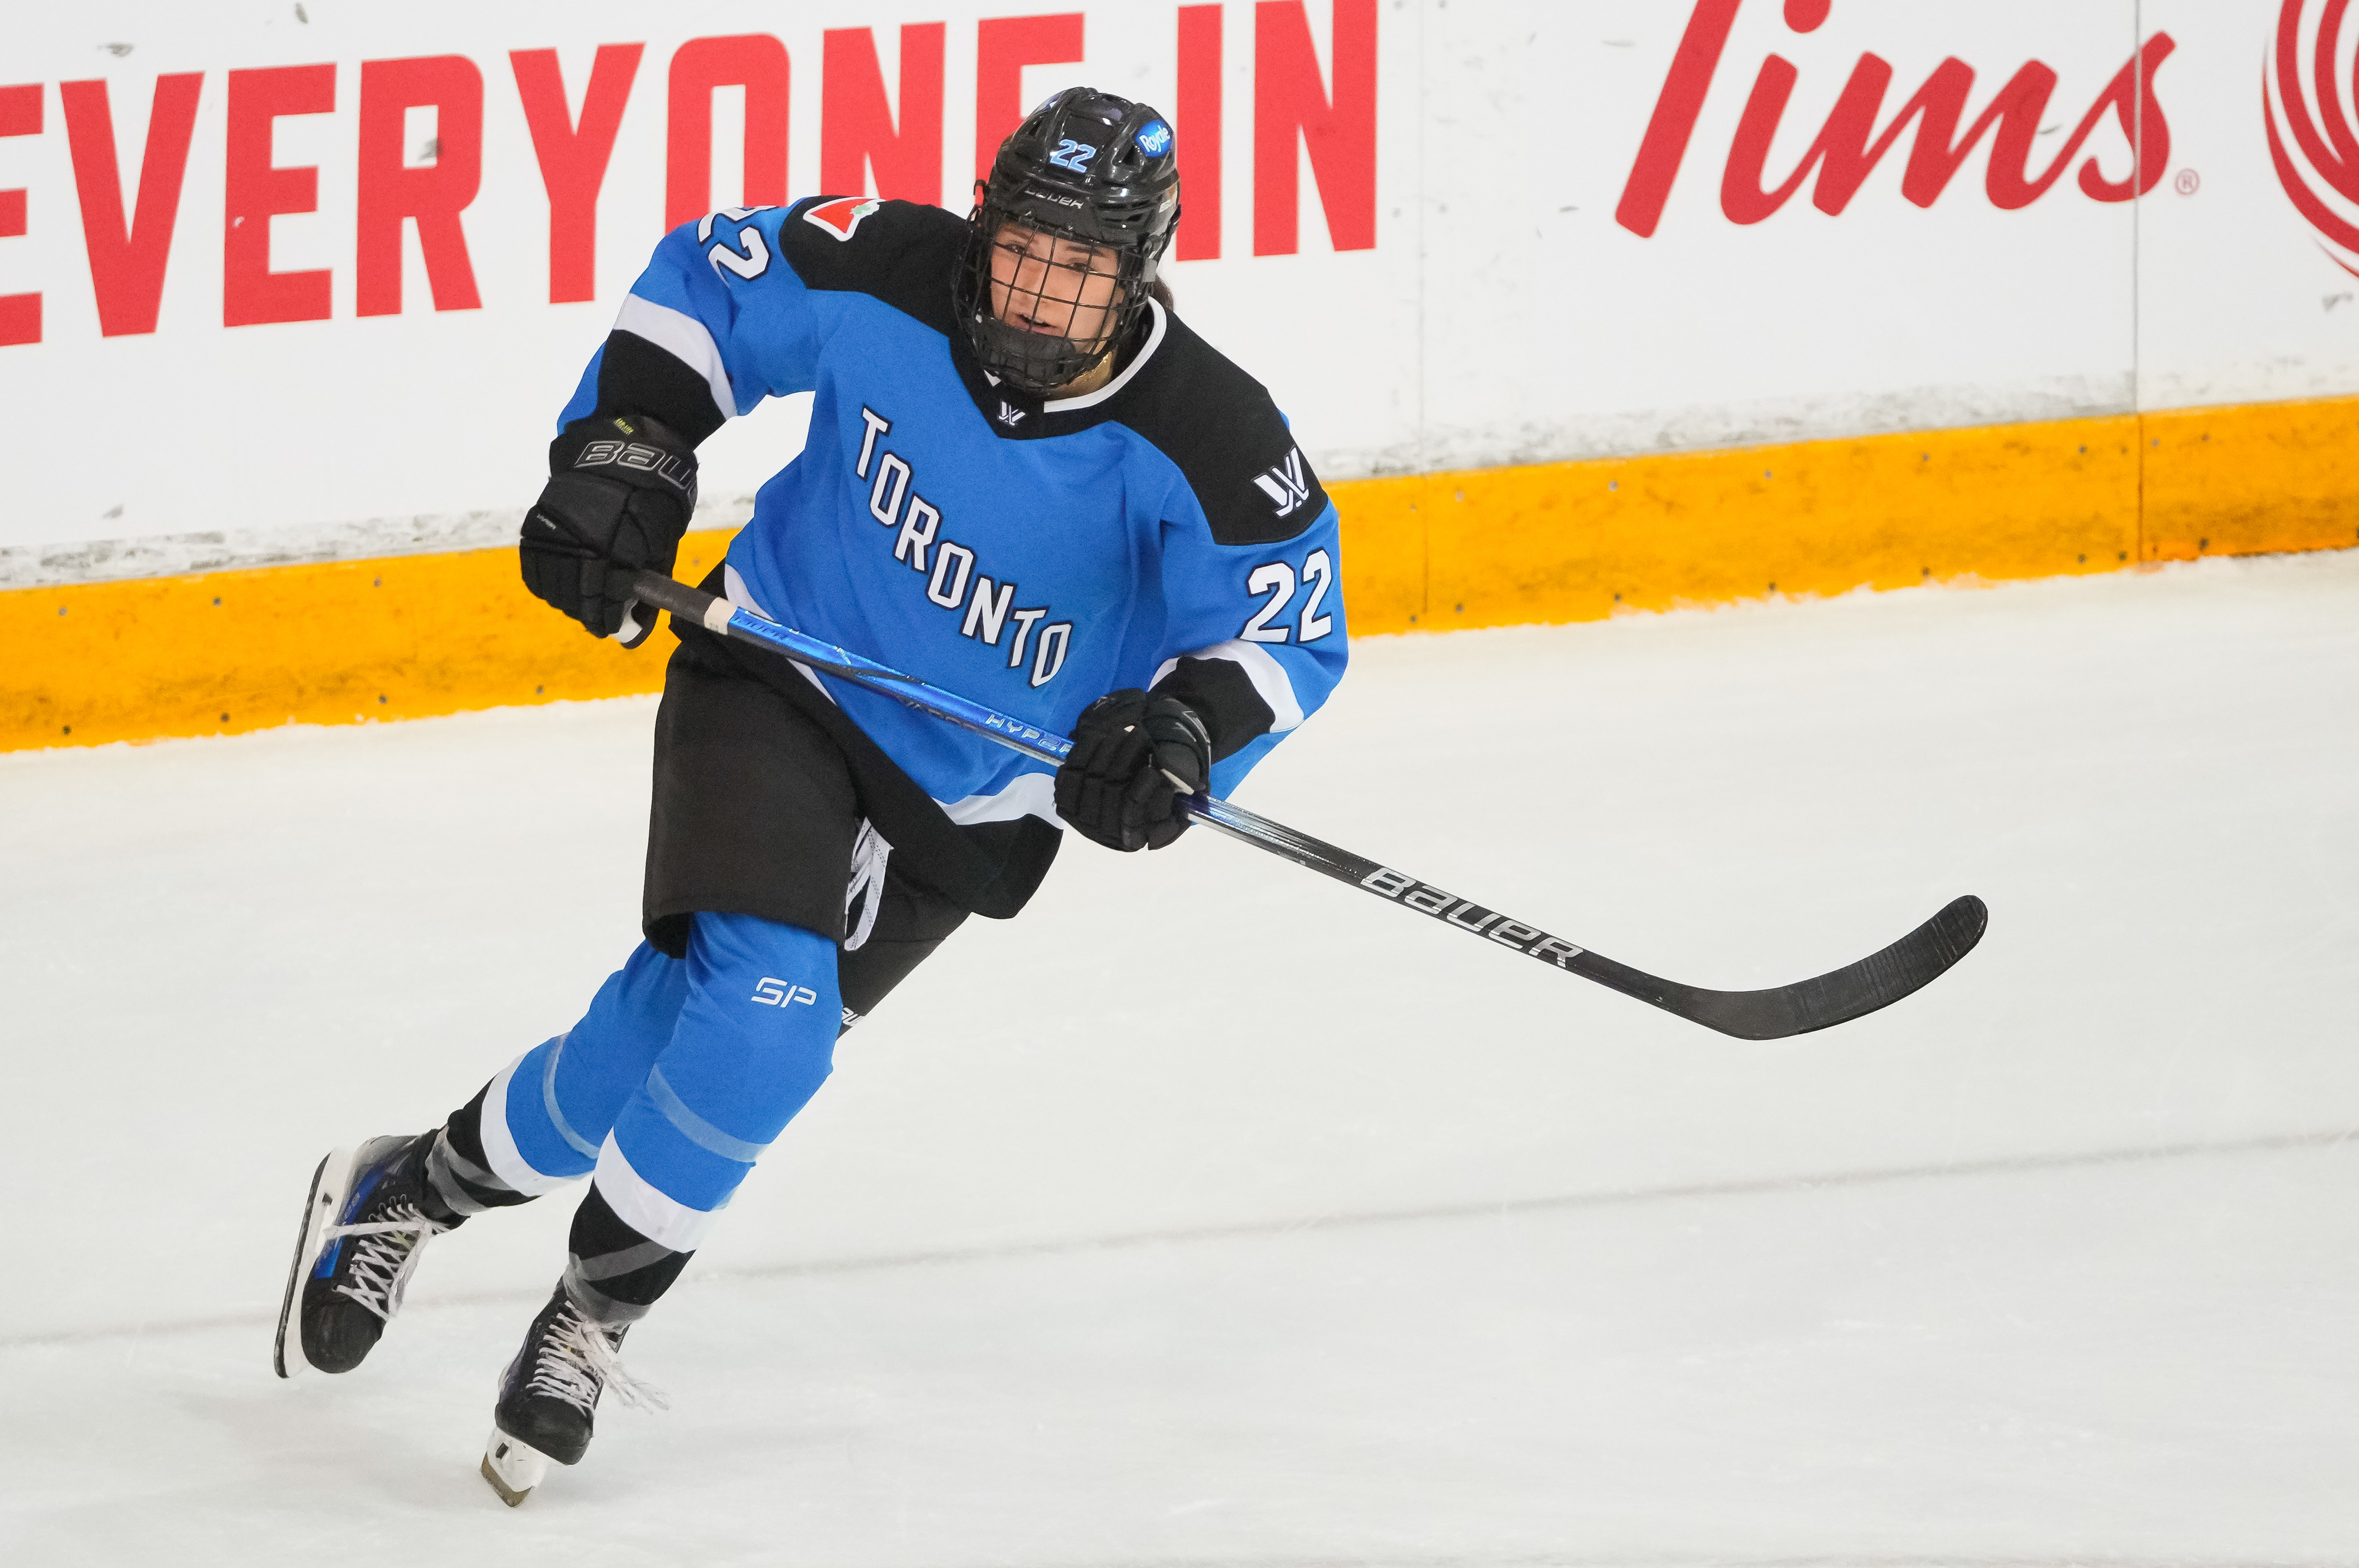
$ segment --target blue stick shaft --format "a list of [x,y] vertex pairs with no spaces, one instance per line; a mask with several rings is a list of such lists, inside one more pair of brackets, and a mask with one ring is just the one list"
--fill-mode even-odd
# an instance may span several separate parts
[[842,648],[786,626],[653,572],[640,572],[634,585],[641,601],[697,622],[713,633],[762,643],[810,668],[846,679],[979,734],[1025,756],[1053,765],[1061,763],[1072,748],[1070,740]]

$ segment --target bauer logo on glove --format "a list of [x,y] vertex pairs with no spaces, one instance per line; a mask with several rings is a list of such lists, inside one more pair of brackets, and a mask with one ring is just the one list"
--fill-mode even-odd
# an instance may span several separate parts
[[687,495],[692,507],[695,490],[695,482],[692,459],[684,465],[679,457],[639,443],[611,441],[592,442],[572,464],[576,468],[612,467],[647,472],[666,481]]
[[603,638],[623,634],[625,647],[637,647],[652,627],[653,615],[634,618],[631,579],[642,568],[670,572],[695,505],[698,463],[690,444],[658,420],[638,414],[588,417],[568,425],[549,448],[550,479],[525,520],[520,539],[521,572],[527,589]]

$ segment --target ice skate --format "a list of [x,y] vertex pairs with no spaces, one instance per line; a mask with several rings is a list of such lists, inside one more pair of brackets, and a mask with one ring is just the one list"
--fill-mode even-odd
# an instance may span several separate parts
[[424,1211],[426,1161],[435,1134],[380,1137],[356,1148],[332,1150],[315,1171],[285,1290],[274,1350],[274,1367],[280,1377],[290,1377],[308,1368],[332,1373],[349,1371],[365,1358],[401,1304],[406,1285],[428,1240],[458,1222],[429,1217]]
[[529,1328],[520,1349],[503,1374],[492,1432],[480,1473],[509,1507],[518,1506],[545,1475],[549,1461],[571,1466],[584,1455],[592,1434],[595,1406],[609,1386],[623,1403],[642,1408],[665,1406],[661,1392],[632,1377],[620,1364],[618,1353],[627,1324],[601,1324],[582,1315],[560,1285]]

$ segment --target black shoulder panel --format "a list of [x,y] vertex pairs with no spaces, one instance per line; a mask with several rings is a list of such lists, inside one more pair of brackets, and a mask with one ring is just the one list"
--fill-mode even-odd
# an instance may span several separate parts
[[1111,413],[1172,460],[1190,485],[1219,545],[1267,544],[1291,539],[1315,522],[1327,506],[1327,496],[1264,387],[1167,311],[1165,337],[1149,365],[1113,400]]
[[966,221],[940,208],[908,201],[823,196],[795,202],[780,227],[780,249],[804,284],[814,290],[864,292],[947,336],[955,325],[951,289],[965,246]]

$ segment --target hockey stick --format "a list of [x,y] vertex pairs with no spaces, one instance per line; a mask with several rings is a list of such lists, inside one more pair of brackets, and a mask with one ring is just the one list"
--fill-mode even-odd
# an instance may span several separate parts
[[[1928,985],[1973,950],[1987,925],[1987,909],[1977,897],[1962,896],[1897,942],[1851,965],[1792,985],[1745,992],[1712,991],[1659,978],[1591,952],[1405,874],[1337,848],[1205,793],[1183,803],[1190,819],[1301,866],[1720,1032],[1746,1040],[1778,1039],[1827,1028],[1882,1008]],[[1069,740],[842,648],[772,622],[658,572],[640,572],[634,585],[640,601],[700,624],[709,631],[757,644],[810,669],[842,678],[984,736],[1037,761],[1060,765],[1072,747]]]

